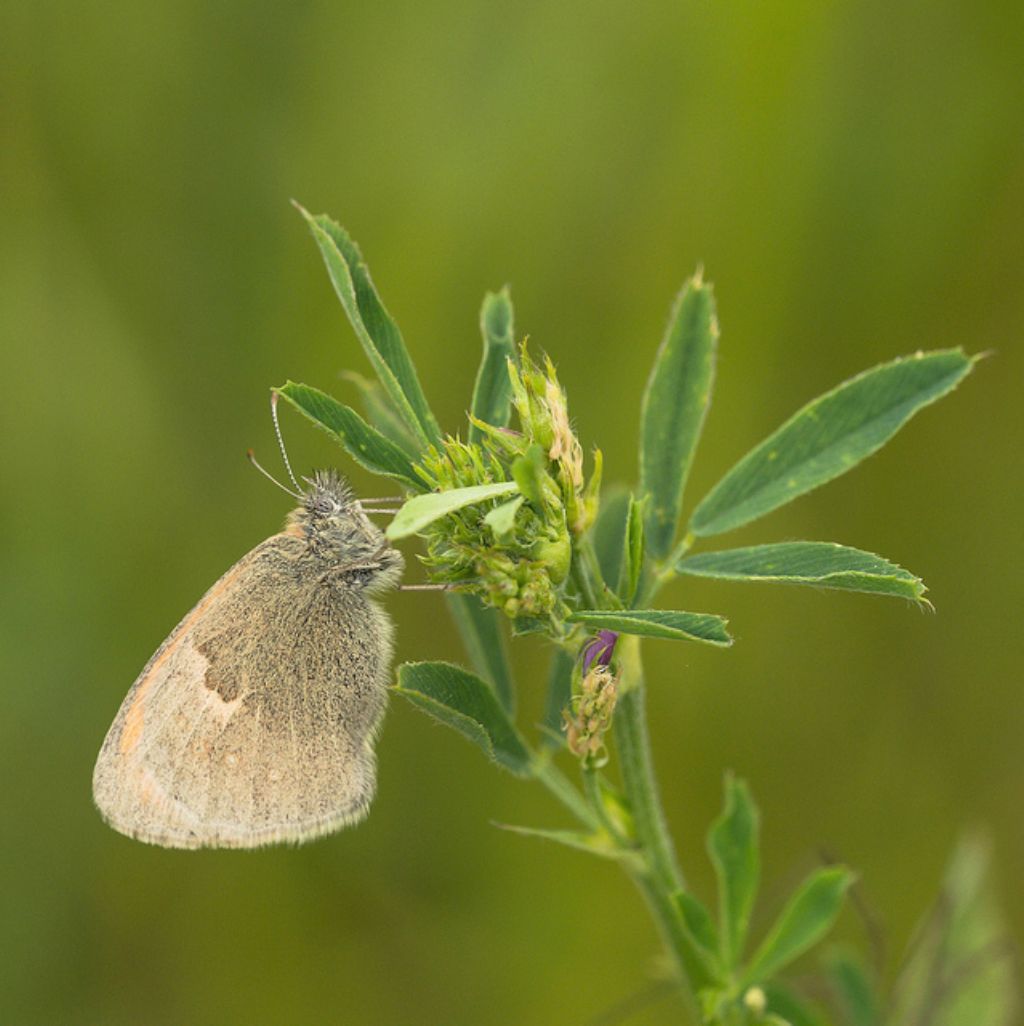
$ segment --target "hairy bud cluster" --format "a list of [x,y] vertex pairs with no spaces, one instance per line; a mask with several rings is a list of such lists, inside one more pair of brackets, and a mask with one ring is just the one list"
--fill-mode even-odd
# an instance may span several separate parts
[[597,511],[602,457],[597,450],[590,482],[585,479],[582,447],[571,426],[566,397],[549,359],[541,370],[530,358],[524,344],[518,362],[509,360],[508,369],[512,403],[521,430],[496,426],[471,418],[482,440],[468,443],[451,437],[427,450],[416,471],[431,488],[439,491],[514,481],[520,494],[480,503],[451,513],[426,527],[427,554],[424,558],[434,580],[447,582],[472,592],[513,619],[518,630],[544,630],[557,634],[556,622],[564,608],[560,595],[571,566],[573,539],[593,524]]

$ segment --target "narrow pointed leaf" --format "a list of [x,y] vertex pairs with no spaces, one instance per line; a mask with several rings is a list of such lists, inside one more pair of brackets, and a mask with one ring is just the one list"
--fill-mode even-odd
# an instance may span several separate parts
[[[514,314],[508,286],[497,293],[487,293],[481,310],[480,323],[483,340],[483,357],[476,378],[470,412],[479,420],[497,427],[506,427],[510,418],[512,390],[508,372],[508,361],[516,358],[514,339]],[[469,441],[474,444],[482,441],[484,432],[472,423],[469,432]]]
[[445,597],[471,663],[476,672],[492,685],[504,709],[511,715],[515,707],[514,685],[508,659],[507,648],[497,609],[484,607],[476,596],[449,592]]
[[617,590],[619,596],[627,607],[632,605],[637,593],[643,568],[645,548],[644,504],[631,495],[627,512],[623,545],[623,552]]
[[654,557],[663,557],[670,549],[678,526],[684,489],[709,404],[713,380],[718,331],[712,287],[698,273],[684,285],[675,305],[668,328],[659,348],[644,395],[641,412],[640,451],[641,492],[651,497],[646,509],[648,546]]
[[687,928],[695,940],[702,948],[712,963],[717,964],[720,946],[718,933],[711,916],[704,904],[693,895],[685,891],[679,891],[675,896],[676,903],[680,910]]
[[581,610],[571,614],[567,619],[572,622],[582,622],[592,626],[645,637],[682,640],[697,640],[721,646],[732,645],[732,639],[726,630],[727,621],[718,615],[662,610]]
[[420,385],[415,369],[398,328],[377,293],[359,248],[343,228],[326,215],[312,215],[299,205],[295,205],[307,222],[318,245],[336,293],[361,344],[382,385],[411,431],[424,444],[439,441],[441,433]]
[[603,580],[608,581],[615,581],[619,579],[623,557],[623,542],[631,497],[627,489],[614,485],[601,499],[597,519],[591,533]]
[[409,456],[393,442],[368,424],[354,411],[327,394],[306,385],[289,382],[276,391],[280,396],[338,441],[359,464],[372,472],[389,476],[418,491],[422,491],[424,485],[415,472]]
[[791,583],[898,596],[921,602],[927,589],[919,578],[897,565],[869,552],[832,543],[799,541],[762,545],[698,554],[678,562],[676,569],[681,573],[697,576],[731,580]]
[[844,867],[828,867],[813,874],[797,891],[786,906],[744,973],[744,985],[751,985],[770,978],[825,936],[831,928],[840,912],[845,894],[853,880],[853,875]]
[[849,951],[844,949],[831,952],[827,957],[825,965],[826,974],[837,997],[837,1002],[844,1013],[844,1022],[852,1026],[884,1026],[883,1004],[878,994],[877,986],[869,974],[861,959]]
[[972,368],[974,361],[959,349],[947,349],[898,359],[867,371],[809,403],[733,467],[694,510],[689,529],[698,536],[708,536],[731,530],[755,519],[842,474],[879,449],[917,411],[951,391]]
[[697,898],[683,890],[671,896],[681,922],[677,928],[686,948],[686,959],[688,964],[699,967],[699,976],[695,982],[706,984],[712,981],[721,981],[724,975],[720,961],[716,930],[707,910]]
[[768,1000],[768,1008],[790,1026],[837,1026],[817,1006],[810,1003],[801,995],[796,993],[786,985],[777,980],[762,985]]
[[352,371],[344,371],[340,376],[356,388],[360,395],[366,420],[382,434],[397,445],[415,461],[423,454],[399,414],[395,410],[379,382]]
[[499,828],[519,835],[551,841],[582,851],[602,857],[618,860],[638,860],[636,853],[621,848],[605,833],[586,834],[582,832],[567,830],[555,830],[496,823]]
[[457,730],[484,750],[487,755],[508,770],[519,775],[528,775],[531,771],[530,754],[490,685],[472,673],[452,664],[442,662],[405,663],[399,667],[396,691],[441,722]]
[[707,845],[718,881],[720,930],[722,959],[728,971],[734,970],[741,960],[760,874],[759,839],[759,814],[746,784],[730,775],[726,778],[724,810],[709,831]]
[[385,532],[390,541],[412,536],[435,521],[457,510],[491,499],[512,494],[519,489],[514,482],[493,483],[418,495],[407,501],[400,509]]
[[546,748],[557,748],[564,745],[564,735],[562,731],[562,711],[568,708],[571,700],[572,686],[572,675],[575,664],[573,657],[562,648],[556,648],[552,656],[548,672],[545,705],[541,726],[543,730],[541,744]]

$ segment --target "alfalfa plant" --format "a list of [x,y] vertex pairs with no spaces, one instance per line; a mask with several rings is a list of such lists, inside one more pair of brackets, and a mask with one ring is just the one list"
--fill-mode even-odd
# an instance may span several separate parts
[[[807,404],[743,458],[683,518],[685,486],[711,399],[719,331],[712,286],[698,273],[685,283],[675,303],[643,395],[638,422],[640,479],[630,497],[602,505],[600,449],[587,456],[573,429],[566,393],[549,358],[538,359],[517,342],[509,290],[486,295],[480,317],[483,351],[463,436],[446,434],[432,413],[399,330],[382,303],[358,247],[338,223],[302,210],[325,262],[331,281],[378,381],[352,376],[362,394],[366,417],[314,387],[288,382],[278,394],[335,438],[358,464],[393,481],[407,498],[386,531],[391,541],[419,536],[429,578],[445,587],[472,669],[437,661],[400,665],[394,691],[467,738],[503,769],[547,788],[574,820],[565,830],[513,828],[618,862],[643,894],[671,958],[688,1021],[709,1026],[805,1026],[840,1020],[853,1026],[1004,1023],[1012,1012],[1006,971],[966,971],[993,940],[995,916],[977,920],[983,861],[976,845],[955,860],[941,929],[909,959],[898,995],[885,1000],[862,960],[846,953],[830,955],[825,971],[840,1019],[832,1019],[786,984],[779,975],[830,931],[854,878],[845,866],[822,865],[797,888],[763,937],[751,938],[749,928],[759,883],[759,815],[746,783],[726,775],[725,808],[707,836],[719,892],[715,911],[687,886],[668,830],[650,748],[641,643],[645,637],[726,647],[732,643],[725,619],[715,614],[657,608],[658,591],[677,575],[855,590],[927,603],[921,578],[879,555],[826,541],[791,541],[725,549],[709,543],[852,469],[887,442],[916,412],[954,390],[977,362],[959,349],[915,353],[868,370]],[[514,635],[542,634],[553,646],[545,722],[531,731],[516,722],[516,680],[506,654],[503,621]],[[989,1018],[949,1018],[969,1001],[988,1001]]]

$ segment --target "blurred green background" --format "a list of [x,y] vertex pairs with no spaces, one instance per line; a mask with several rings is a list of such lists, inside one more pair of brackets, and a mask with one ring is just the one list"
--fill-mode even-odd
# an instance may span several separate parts
[[[276,468],[266,390],[291,376],[352,399],[340,371],[367,368],[290,196],[340,219],[360,242],[444,426],[460,429],[478,358],[477,310],[484,291],[511,282],[519,331],[556,358],[583,441],[604,447],[607,480],[632,481],[641,389],[676,288],[700,261],[716,285],[722,329],[718,389],[688,494],[695,501],[731,463],[806,400],[870,364],[921,348],[957,345],[996,351],[954,396],[924,413],[865,467],[725,540],[832,539],[882,553],[925,577],[937,614],[862,595],[679,582],[663,602],[727,614],[739,643],[728,652],[654,642],[648,652],[657,762],[686,870],[707,897],[710,879],[702,844],[728,766],[749,778],[764,812],[766,914],[824,848],[854,864],[894,951],[906,941],[963,826],[989,828],[1010,926],[1024,928],[1022,640],[1021,333],[1024,311],[1024,10],[1019,2],[533,3],[32,3],[16,0],[0,13],[2,102],[2,570],[0,763],[3,801],[0,1021],[20,1024],[585,1023],[642,987],[657,967],[657,939],[636,894],[616,867],[493,829],[489,821],[563,826],[547,796],[490,768],[467,743],[394,703],[380,745],[379,799],[365,825],[303,849],[253,853],[168,853],[121,839],[92,810],[89,778],[98,745],[129,683],[173,624],[234,559],[278,527],[290,503],[244,462],[248,445]],[[460,658],[457,640],[430,595],[388,599],[399,628],[399,659]],[[364,490],[381,487],[288,410],[283,425],[298,468],[336,463]],[[526,719],[537,713],[544,649],[518,644]],[[635,1022],[677,1022],[671,1000],[644,1010]],[[838,932],[857,942],[865,928],[848,912]]]

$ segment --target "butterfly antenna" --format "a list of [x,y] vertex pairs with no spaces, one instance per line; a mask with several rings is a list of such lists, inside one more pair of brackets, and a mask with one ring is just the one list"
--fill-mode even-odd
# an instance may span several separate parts
[[252,449],[247,450],[247,457],[251,464],[270,481],[278,487],[294,498],[302,500],[303,496],[300,492],[294,492],[288,488],[271,475],[256,459]]
[[302,491],[295,477],[288,457],[279,423],[277,410],[278,394],[275,390],[271,392],[271,410],[274,427],[281,454],[289,477],[297,492]]

